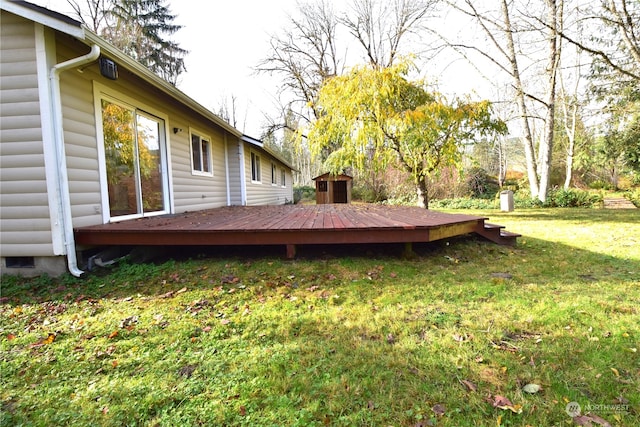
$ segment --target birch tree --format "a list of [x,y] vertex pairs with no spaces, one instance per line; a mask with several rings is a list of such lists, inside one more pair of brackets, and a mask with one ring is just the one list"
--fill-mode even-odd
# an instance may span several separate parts
[[[541,201],[545,202],[549,185],[550,171],[553,149],[557,83],[561,47],[564,4],[564,0],[547,0],[528,3],[527,7],[513,0],[500,0],[498,11],[478,8],[481,3],[475,0],[462,0],[449,3],[454,9],[473,19],[482,32],[487,43],[479,44],[474,41],[447,41],[447,44],[465,55],[469,52],[473,52],[496,66],[507,75],[510,80],[518,110],[519,124],[525,155],[530,194]],[[543,131],[536,147],[533,120],[543,120]],[[530,70],[539,69],[538,75],[532,75]],[[544,52],[544,57],[540,57],[540,52]]]

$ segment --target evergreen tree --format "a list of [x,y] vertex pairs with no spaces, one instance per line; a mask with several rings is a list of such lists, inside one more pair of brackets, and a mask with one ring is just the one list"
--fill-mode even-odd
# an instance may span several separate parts
[[167,81],[175,85],[181,73],[185,71],[184,56],[189,52],[182,48],[176,43],[166,38],[183,27],[173,23],[176,17],[164,3],[164,0],[117,0],[113,8],[109,13],[111,18],[112,24],[103,31],[103,36],[116,46]]

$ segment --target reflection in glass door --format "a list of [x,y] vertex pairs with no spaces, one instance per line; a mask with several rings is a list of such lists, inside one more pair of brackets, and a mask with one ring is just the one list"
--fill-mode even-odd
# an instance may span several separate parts
[[142,215],[165,210],[162,145],[164,141],[162,120],[128,107],[102,99],[103,129],[110,216],[115,217],[126,215]]

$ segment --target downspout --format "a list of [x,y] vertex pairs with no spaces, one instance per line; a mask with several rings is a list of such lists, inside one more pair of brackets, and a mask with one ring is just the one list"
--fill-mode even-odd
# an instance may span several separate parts
[[60,74],[65,71],[74,68],[96,61],[100,55],[100,48],[94,44],[88,54],[59,63],[52,67],[49,74],[51,97],[51,107],[53,122],[55,152],[57,171],[57,183],[59,195],[59,209],[62,226],[63,239],[66,251],[69,272],[76,277],[80,277],[84,272],[78,268],[72,218],[70,197],[64,141],[64,136],[62,106],[60,86]]

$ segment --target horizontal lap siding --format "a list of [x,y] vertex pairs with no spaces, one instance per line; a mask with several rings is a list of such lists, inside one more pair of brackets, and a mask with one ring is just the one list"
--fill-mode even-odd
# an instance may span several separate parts
[[[65,151],[73,227],[79,227],[98,224],[102,223],[101,208],[101,191],[99,177],[99,168],[94,107],[93,102],[93,90],[92,79],[98,75],[92,70],[97,66],[92,64],[81,72],[75,68],[62,72],[60,78]],[[59,63],[89,53],[89,48],[81,45],[66,36],[58,34],[56,43],[57,61]]]
[[[101,204],[98,159],[97,142],[92,81],[97,81],[111,89],[105,89],[105,93],[117,98],[122,94],[135,98],[132,106],[151,114],[157,113],[167,120],[167,140],[173,187],[173,204],[176,212],[204,209],[226,205],[226,183],[223,130],[218,127],[190,115],[175,106],[175,102],[161,94],[123,68],[118,71],[120,75],[117,81],[108,80],[100,75],[96,64],[91,64],[80,73],[76,70],[69,70],[61,75],[66,154],[70,190],[73,207],[74,227],[98,224],[102,222],[100,212]],[[209,136],[212,140],[213,165],[214,177],[193,176],[191,171],[189,131],[190,126]],[[87,53],[87,46],[79,46],[77,51],[72,45],[58,41],[59,61]],[[174,127],[184,129],[178,133],[171,132]],[[149,107],[150,111],[145,111],[145,106]]]
[[[272,184],[271,173],[271,163],[275,159],[262,150],[254,149],[246,143],[245,148],[245,171],[247,186],[247,205],[278,205],[293,201],[292,180],[291,173],[287,173],[287,179],[286,186],[282,188],[280,175],[283,165],[276,160],[275,163],[277,168],[276,173],[277,186]],[[260,155],[261,161],[261,183],[252,182],[251,177],[251,150]],[[285,170],[290,170],[286,166]]]
[[3,11],[1,17],[2,24],[0,28],[2,42],[0,48],[0,230],[1,234],[0,249],[1,256],[49,256],[53,254],[51,230],[45,173],[38,86],[35,41],[35,28],[33,23]]
[[[224,146],[224,130],[200,120],[196,117],[186,115],[176,110],[171,116],[171,128],[176,127],[184,130],[176,134],[171,133],[171,157],[172,165],[175,212],[182,212],[226,206],[227,202],[226,181],[226,172]],[[212,160],[213,176],[201,176],[192,174],[189,127],[198,135],[210,137],[212,146]]]
[[230,199],[230,204],[234,206],[242,205],[241,181],[240,162],[240,143],[237,137],[232,136],[228,136],[227,145],[229,168],[229,184],[231,196]]

